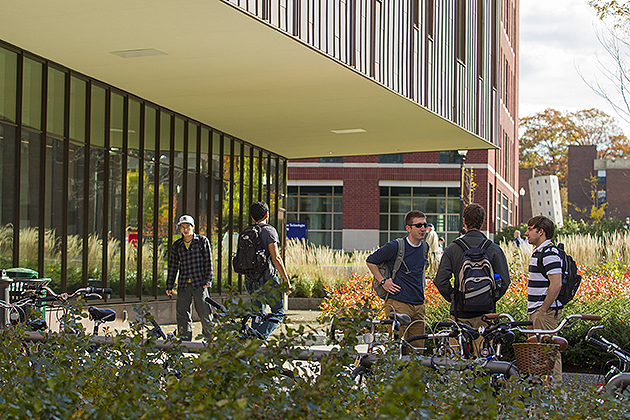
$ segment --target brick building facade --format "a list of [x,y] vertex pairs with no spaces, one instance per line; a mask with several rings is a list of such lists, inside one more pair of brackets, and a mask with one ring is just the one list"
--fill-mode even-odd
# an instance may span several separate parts
[[576,220],[584,219],[591,222],[590,211],[596,197],[599,206],[606,203],[605,215],[623,220],[630,215],[630,163],[630,159],[624,158],[598,159],[596,146],[592,145],[584,146],[569,146],[568,163],[568,187],[569,215]]

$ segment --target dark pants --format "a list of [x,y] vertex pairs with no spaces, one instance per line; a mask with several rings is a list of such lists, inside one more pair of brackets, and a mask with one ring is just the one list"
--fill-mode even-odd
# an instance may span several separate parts
[[199,287],[193,287],[188,283],[177,289],[177,294],[176,311],[178,334],[183,341],[192,341],[192,306],[194,301],[195,309],[202,323],[202,333],[208,340],[211,336],[211,327],[210,322],[212,318],[212,314],[209,305],[205,302],[205,298],[210,296],[207,288]]

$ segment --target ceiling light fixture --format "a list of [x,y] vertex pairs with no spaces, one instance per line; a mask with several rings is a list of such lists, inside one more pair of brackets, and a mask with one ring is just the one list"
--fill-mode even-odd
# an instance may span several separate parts
[[366,130],[359,128],[355,128],[357,129],[345,129],[335,130],[331,130],[332,133],[339,134],[347,134],[358,133],[362,133],[366,132]]
[[163,52],[156,49],[134,49],[130,50],[125,50],[109,52],[112,54],[118,56],[122,58],[129,58],[146,57],[151,56],[168,55]]

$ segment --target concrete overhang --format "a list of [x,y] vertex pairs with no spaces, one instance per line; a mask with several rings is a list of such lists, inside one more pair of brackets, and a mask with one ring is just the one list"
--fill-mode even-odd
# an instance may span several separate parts
[[114,0],[100,1],[0,0],[2,15],[0,39],[65,66],[288,158],[378,154],[408,152],[496,148],[492,144],[450,122],[323,53],[220,0]]

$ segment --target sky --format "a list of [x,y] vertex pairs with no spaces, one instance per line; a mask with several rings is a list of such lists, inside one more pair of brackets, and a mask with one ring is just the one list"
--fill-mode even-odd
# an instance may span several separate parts
[[520,0],[520,34],[519,45],[520,49],[519,78],[519,118],[533,115],[548,108],[552,108],[563,111],[575,111],[593,108],[599,109],[614,117],[626,135],[630,137],[630,124],[623,121],[606,101],[595,94],[581,76],[588,81],[599,80],[602,84],[606,79],[598,68],[598,58],[604,61],[609,58],[596,36],[600,32],[605,28],[596,16],[595,10],[588,5],[587,0]]

